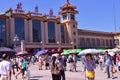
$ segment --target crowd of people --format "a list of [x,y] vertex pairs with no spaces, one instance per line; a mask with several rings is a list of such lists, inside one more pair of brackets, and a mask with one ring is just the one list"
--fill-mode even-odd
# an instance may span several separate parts
[[[45,67],[46,70],[50,70],[51,74],[52,80],[66,80],[65,72],[66,70],[67,63],[71,65],[70,66],[69,71],[72,72],[77,72],[77,60],[78,62],[77,56],[79,55],[75,54],[73,54],[67,55],[69,56],[59,54],[55,56],[50,56],[52,55],[47,54],[36,56],[15,56],[11,58],[10,57],[8,54],[3,54],[2,59],[2,61],[0,63],[0,76],[1,80],[11,80],[11,76],[12,74],[15,75],[16,80],[20,74],[22,74],[21,78],[24,80],[25,77],[29,79],[27,80],[30,80],[30,71],[29,69],[30,65],[35,65],[36,61],[38,64],[38,70],[42,70],[44,65]],[[107,78],[114,78],[114,74],[116,71],[115,66],[118,66],[118,69],[116,70],[120,71],[120,53],[117,53],[113,56],[109,55],[107,50],[106,52],[105,50],[105,54],[99,55],[93,55],[90,53],[87,54],[81,57],[82,65],[82,74],[80,74],[85,76],[85,80],[95,80],[95,70],[97,66],[99,66],[101,70],[102,70],[107,73]]]

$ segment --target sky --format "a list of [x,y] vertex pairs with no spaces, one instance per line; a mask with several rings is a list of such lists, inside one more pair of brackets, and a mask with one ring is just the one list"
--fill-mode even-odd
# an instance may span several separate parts
[[[120,0],[69,0],[70,3],[76,6],[78,11],[79,11],[79,14],[76,15],[76,19],[78,22],[78,28],[81,29],[93,30],[109,32],[114,32],[115,30],[115,25],[116,23],[116,28],[117,30],[115,31],[120,31]],[[27,11],[26,12],[30,11],[34,11],[34,8],[37,4],[39,8],[39,12],[44,14],[44,13],[48,14],[50,9],[52,8],[54,12],[54,16],[55,14],[57,17],[59,10],[60,12],[60,7],[64,5],[66,2],[66,0],[0,0],[0,13],[2,13],[9,9],[11,7],[13,10],[16,9],[16,5],[19,1],[20,2],[23,4],[23,10]],[[114,4],[114,9],[113,7]],[[115,16],[114,14],[115,12]],[[117,19],[114,19],[115,18]]]

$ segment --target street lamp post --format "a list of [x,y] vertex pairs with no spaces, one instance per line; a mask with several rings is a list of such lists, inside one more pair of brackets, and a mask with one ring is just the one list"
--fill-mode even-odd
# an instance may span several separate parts
[[57,41],[58,47],[59,50],[60,48],[60,43],[61,42]]
[[19,43],[19,39],[17,35],[15,35],[13,39],[14,43],[14,48],[18,47],[17,46],[18,41]]
[[43,50],[43,41],[40,42],[41,46],[41,50]]

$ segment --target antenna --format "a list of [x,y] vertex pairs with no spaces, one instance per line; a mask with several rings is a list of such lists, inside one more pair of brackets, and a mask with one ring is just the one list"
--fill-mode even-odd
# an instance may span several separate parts
[[117,38],[117,31],[116,20],[115,7],[114,3],[113,6],[113,10],[114,22],[115,34],[115,40],[114,44],[115,42],[115,46],[116,48],[119,43],[118,39]]
[[115,9],[115,5],[113,3],[113,10],[114,22],[115,34],[117,32],[116,21],[116,16]]
[[66,0],[67,3],[69,3],[69,0]]

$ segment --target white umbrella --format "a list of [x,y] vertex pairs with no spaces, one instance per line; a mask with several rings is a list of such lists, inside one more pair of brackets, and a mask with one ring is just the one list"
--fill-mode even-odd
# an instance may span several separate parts
[[95,49],[86,49],[82,51],[78,54],[81,55],[86,55],[88,53],[95,54],[99,53],[99,51]]
[[112,49],[113,52],[120,52],[120,49],[116,48]]
[[109,56],[114,56],[115,54],[115,52],[111,52],[107,53],[111,55]]
[[56,53],[54,54],[51,55],[57,57],[58,55],[60,55]]

